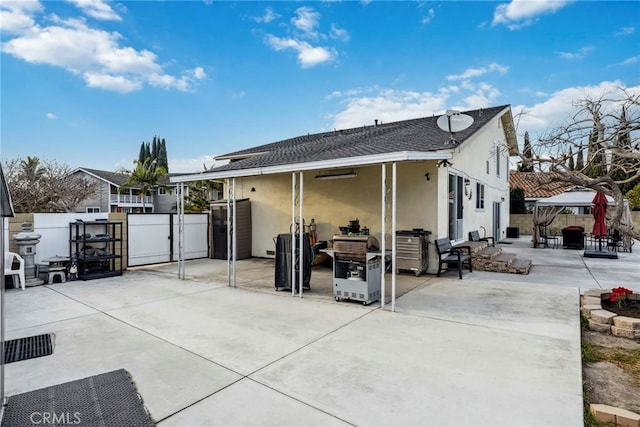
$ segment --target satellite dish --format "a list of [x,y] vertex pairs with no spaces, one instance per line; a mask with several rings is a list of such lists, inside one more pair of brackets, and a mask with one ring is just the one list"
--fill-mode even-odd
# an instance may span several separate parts
[[437,124],[439,128],[451,134],[451,142],[455,144],[455,133],[466,129],[472,125],[474,121],[473,117],[459,112],[454,110],[448,110],[445,114],[441,116],[437,119]]

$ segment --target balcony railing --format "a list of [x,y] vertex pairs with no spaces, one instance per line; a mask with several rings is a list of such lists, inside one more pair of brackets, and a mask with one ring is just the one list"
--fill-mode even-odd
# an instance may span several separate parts
[[136,205],[143,206],[143,197],[144,199],[144,203],[147,207],[153,204],[153,197],[151,196],[130,195],[126,194],[110,194],[110,204],[125,205]]

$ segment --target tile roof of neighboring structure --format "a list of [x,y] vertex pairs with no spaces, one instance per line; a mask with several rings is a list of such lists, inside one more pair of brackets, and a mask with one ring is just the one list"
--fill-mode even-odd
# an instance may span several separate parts
[[[429,117],[321,133],[300,136],[272,143],[230,153],[216,157],[216,160],[230,159],[230,163],[212,168],[209,172],[216,172],[263,168],[284,165],[327,161],[365,156],[373,156],[401,152],[432,152],[454,148],[449,139],[449,134],[438,127],[436,123],[439,116]],[[508,105],[463,112],[475,120],[469,128],[456,134],[458,145],[464,143],[467,139],[500,114],[508,138],[514,138],[508,141],[512,146],[515,141],[515,135],[512,131],[512,119]]]
[[557,195],[569,190],[576,188],[575,184],[563,182],[558,182],[544,183],[549,177],[549,175],[554,175],[561,176],[553,172],[530,172],[510,171],[509,182],[511,189],[519,188],[524,189],[525,199],[538,199],[550,197]]

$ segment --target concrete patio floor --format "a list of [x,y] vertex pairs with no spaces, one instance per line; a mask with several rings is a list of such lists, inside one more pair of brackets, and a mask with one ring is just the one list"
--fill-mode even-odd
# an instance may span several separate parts
[[[582,425],[582,382],[580,348],[579,293],[588,289],[624,286],[640,292],[640,246],[635,253],[620,253],[618,260],[583,258],[581,250],[533,249],[526,235],[503,248],[534,260],[529,276],[481,272],[465,273],[462,281],[451,271],[442,277],[399,275],[396,312],[381,310],[379,302],[368,305],[333,301],[330,269],[316,268],[312,274],[311,290],[301,299],[273,289],[274,261],[257,259],[239,261],[236,288],[227,287],[226,262],[206,259],[186,262],[186,280],[178,280],[174,264],[134,269],[119,277],[56,284],[6,292],[5,319],[7,339],[50,333],[56,334],[54,355],[6,364],[6,395],[12,395],[121,368],[130,372],[149,412],[159,426],[238,425],[278,425],[571,426]],[[387,274],[387,297],[390,293],[391,276]]]

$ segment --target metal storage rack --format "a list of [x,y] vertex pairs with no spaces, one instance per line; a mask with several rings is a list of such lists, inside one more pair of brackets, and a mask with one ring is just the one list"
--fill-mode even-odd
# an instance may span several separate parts
[[78,279],[85,280],[122,275],[122,222],[94,221],[77,221],[69,224],[70,257],[72,263],[76,262],[78,269]]
[[396,262],[398,271],[413,271],[417,277],[428,270],[428,246],[427,237],[431,231],[415,230],[400,230],[396,232]]

